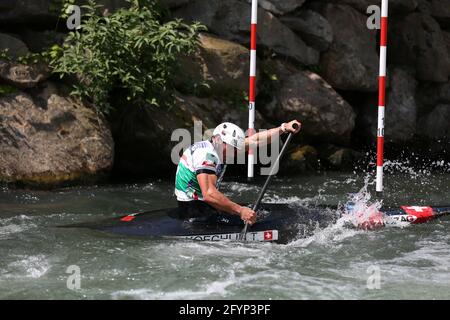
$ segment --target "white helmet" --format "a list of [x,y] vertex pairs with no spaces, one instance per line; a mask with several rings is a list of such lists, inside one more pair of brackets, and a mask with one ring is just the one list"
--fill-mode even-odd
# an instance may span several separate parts
[[245,145],[245,134],[243,130],[239,127],[233,123],[225,122],[216,127],[213,132],[213,136],[219,135],[222,141],[240,150],[244,149]]

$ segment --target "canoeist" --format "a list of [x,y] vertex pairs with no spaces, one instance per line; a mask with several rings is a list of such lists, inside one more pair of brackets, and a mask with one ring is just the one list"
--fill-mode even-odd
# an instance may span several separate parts
[[175,184],[175,192],[178,202],[180,218],[189,219],[193,222],[197,221],[227,224],[240,224],[247,222],[251,225],[256,222],[256,213],[250,208],[235,203],[218,190],[219,185],[225,172],[227,157],[243,150],[248,151],[250,146],[256,147],[264,143],[269,143],[284,133],[299,133],[301,126],[300,122],[295,120],[283,124],[279,127],[258,133],[246,138],[243,130],[233,123],[223,123],[215,128],[211,139],[193,144],[183,154],[178,165]]

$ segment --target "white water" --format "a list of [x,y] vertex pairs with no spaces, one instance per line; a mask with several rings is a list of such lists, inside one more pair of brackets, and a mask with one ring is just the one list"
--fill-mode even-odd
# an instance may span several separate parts
[[[115,216],[121,214],[175,205],[165,197],[173,192],[171,182],[157,181],[146,184],[140,184],[68,189],[51,192],[18,191],[3,189],[0,194],[1,217],[0,222],[0,298],[55,299],[266,299],[420,299],[424,298],[450,299],[450,222],[448,218],[422,225],[400,228],[386,228],[375,231],[365,231],[346,227],[349,217],[345,206],[350,200],[358,212],[379,208],[381,202],[371,196],[373,176],[327,173],[322,175],[284,179],[276,178],[265,199],[269,202],[309,205],[340,205],[337,213],[343,216],[336,223],[323,228],[317,228],[311,236],[293,241],[287,245],[245,243],[203,243],[175,241],[152,241],[113,236],[82,229],[59,229],[54,226]],[[397,163],[389,176],[383,205],[450,204],[450,175],[444,172],[415,175],[406,164],[396,172]],[[248,186],[244,183],[227,182],[222,189],[237,201],[253,202],[261,186]],[[81,271],[81,288],[77,290],[67,288],[67,267],[77,265]],[[368,282],[372,270],[379,271],[380,289],[368,289]]]

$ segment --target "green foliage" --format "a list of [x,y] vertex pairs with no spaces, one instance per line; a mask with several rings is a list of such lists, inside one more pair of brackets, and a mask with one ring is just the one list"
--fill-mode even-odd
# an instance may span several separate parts
[[17,88],[7,85],[0,85],[0,97],[11,93],[17,92],[18,90]]
[[157,9],[158,3],[154,0],[128,0],[130,7],[120,9],[106,18],[99,13],[99,7],[93,0],[89,0],[87,5],[83,6],[83,21],[80,29],[70,32],[61,50],[54,49],[51,65],[60,76],[71,75],[77,75],[80,80],[80,84],[74,88],[73,94],[85,99],[89,99],[100,111],[107,113],[112,107],[108,100],[110,93],[116,89],[125,92],[126,98],[130,103],[141,106],[148,104],[157,105],[163,105],[166,97],[170,95],[174,76],[177,69],[177,60],[180,54],[192,54],[198,43],[198,33],[206,28],[197,23],[190,25],[184,23],[180,20],[162,22],[161,17]]
[[2,49],[4,50],[0,50],[0,59],[2,60],[11,61],[12,59],[10,55],[9,54],[9,49]]
[[69,17],[69,13],[68,15],[69,10],[68,10],[71,6],[76,4],[75,1],[76,0],[60,0],[58,1],[62,2],[60,6],[61,10],[61,12],[60,17],[66,19]]
[[8,53],[8,49],[0,51],[0,59],[5,60],[11,62],[15,62],[28,65],[33,64],[40,63],[40,62],[49,64],[53,58],[57,57],[61,50],[60,46],[56,45],[39,53],[28,53],[22,56],[14,58]]
[[30,65],[31,64],[36,64],[40,62],[45,63],[49,63],[50,61],[50,52],[48,51],[44,51],[40,53],[27,53],[26,55],[18,57],[16,61],[22,64]]

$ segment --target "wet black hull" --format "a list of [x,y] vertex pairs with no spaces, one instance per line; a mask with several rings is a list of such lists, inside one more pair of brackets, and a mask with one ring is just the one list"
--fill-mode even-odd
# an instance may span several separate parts
[[[220,224],[213,224],[201,222],[190,222],[171,217],[175,209],[163,209],[134,214],[106,220],[77,224],[64,227],[87,228],[109,233],[130,236],[153,238],[176,238],[207,241],[230,240],[237,240],[243,228],[243,223],[234,225]],[[317,227],[323,228],[335,222],[339,217],[336,208],[327,207],[311,208],[285,204],[263,204],[258,213],[258,222],[249,229],[248,241],[275,241],[281,243],[286,243],[300,237],[305,237],[313,234]],[[392,224],[397,222],[410,223],[422,223],[450,213],[450,207],[431,208],[427,207],[402,207],[400,208],[388,208],[381,211],[388,217],[386,222]]]

